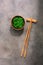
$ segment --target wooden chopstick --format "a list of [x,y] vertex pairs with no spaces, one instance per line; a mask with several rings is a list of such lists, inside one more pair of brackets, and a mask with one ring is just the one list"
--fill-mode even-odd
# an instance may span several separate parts
[[30,23],[30,27],[29,25],[28,28],[26,36],[27,36],[26,39],[25,44],[25,48],[26,48],[24,53],[24,57],[26,57],[27,53],[28,44],[28,40],[30,36],[30,33],[32,25]]
[[22,48],[21,57],[24,53],[24,57],[26,57],[27,51],[26,50],[28,47],[28,41],[27,43],[29,36],[30,38],[30,27],[32,26],[28,26],[28,29],[26,35],[24,42],[24,47]]

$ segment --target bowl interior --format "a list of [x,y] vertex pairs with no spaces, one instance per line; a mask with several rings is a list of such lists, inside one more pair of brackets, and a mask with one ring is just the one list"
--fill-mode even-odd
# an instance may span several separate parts
[[12,18],[12,24],[13,28],[18,29],[20,29],[24,27],[25,22],[23,17],[19,16],[16,16]]

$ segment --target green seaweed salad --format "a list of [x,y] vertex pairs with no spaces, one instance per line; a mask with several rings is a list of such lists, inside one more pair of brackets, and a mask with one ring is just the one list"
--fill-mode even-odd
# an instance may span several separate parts
[[15,16],[12,20],[12,26],[17,29],[19,29],[23,27],[24,25],[24,18],[23,18],[20,16]]

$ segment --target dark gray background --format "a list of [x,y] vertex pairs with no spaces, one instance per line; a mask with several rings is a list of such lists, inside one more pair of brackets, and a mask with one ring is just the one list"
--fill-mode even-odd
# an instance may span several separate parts
[[[0,65],[43,65],[43,0],[0,0]],[[20,15],[24,17],[25,18],[31,17],[37,19],[38,21],[37,25],[36,23],[35,25],[33,22],[32,27],[31,33],[30,37],[28,49],[27,56],[25,59],[22,57],[20,57],[20,55],[21,49],[24,43],[24,39],[26,34],[27,28],[29,23],[26,22],[25,26],[23,31],[18,32],[11,29],[13,28],[10,27],[11,23],[11,20],[13,16],[15,16],[16,15]]]

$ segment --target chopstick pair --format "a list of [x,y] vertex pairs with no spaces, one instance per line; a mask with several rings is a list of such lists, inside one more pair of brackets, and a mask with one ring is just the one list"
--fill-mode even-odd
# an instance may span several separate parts
[[37,20],[30,18],[29,18],[25,20],[30,21],[30,25],[28,25],[28,27],[26,35],[24,42],[24,45],[21,52],[21,56],[22,56],[26,57],[27,53],[28,45],[28,40],[30,36],[30,32],[32,27],[32,22],[36,23],[37,21]]

